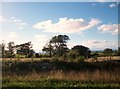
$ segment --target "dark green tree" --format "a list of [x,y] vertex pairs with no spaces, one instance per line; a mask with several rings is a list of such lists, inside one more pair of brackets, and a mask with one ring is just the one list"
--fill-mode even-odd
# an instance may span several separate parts
[[7,52],[9,55],[9,57],[13,57],[14,53],[14,42],[10,42],[9,41],[8,45],[7,49],[8,47],[8,52]]
[[107,56],[110,56],[110,60],[113,52],[113,50],[109,48],[105,48],[107,49],[104,49],[103,53]]
[[54,36],[50,41],[54,48],[54,54],[58,56],[59,57],[63,55],[64,53],[65,55],[68,50],[68,48],[66,44],[69,39],[70,38],[66,35],[57,35],[59,36]]
[[68,54],[67,54],[69,59],[77,59],[75,58],[79,57],[79,55],[78,51],[74,50],[70,50]]
[[43,51],[47,51],[45,52],[49,53],[50,57],[53,55],[54,56],[58,56],[59,57],[63,55],[64,53],[65,55],[68,50],[68,48],[66,44],[69,39],[70,38],[66,35],[57,35],[59,36],[55,36],[51,38],[47,46],[44,46]]
[[32,48],[32,46],[31,42],[27,42],[27,43],[22,44],[14,46],[14,47],[16,50],[16,52],[17,54],[26,55],[27,58],[29,56],[30,58],[30,55],[33,55],[34,51]]
[[39,53],[35,53],[35,57],[38,58],[40,57]]
[[48,54],[49,54],[50,59],[53,54],[53,47],[49,41],[49,44],[43,47],[42,51],[47,53]]
[[[86,58],[90,57],[90,53],[92,52],[90,50],[89,48],[81,45],[77,45],[75,46],[71,49],[72,51],[76,51],[77,53],[79,53],[77,54],[78,56],[84,56]],[[78,54],[79,54],[79,55]]]
[[0,45],[1,57],[4,58],[5,56],[5,42],[3,41]]

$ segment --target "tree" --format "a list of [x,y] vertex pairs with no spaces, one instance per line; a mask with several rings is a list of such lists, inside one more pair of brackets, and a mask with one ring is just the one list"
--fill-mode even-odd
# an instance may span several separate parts
[[78,51],[74,50],[70,50],[67,55],[69,60],[71,60],[72,61],[78,57],[79,57],[79,55]]
[[96,52],[94,52],[94,53],[90,55],[94,62],[95,60],[97,63],[97,57],[100,55]]
[[9,42],[8,45],[7,49],[8,47],[8,52],[10,55],[10,57],[12,57],[14,53],[14,42]]
[[51,58],[51,57],[53,53],[53,47],[49,41],[49,44],[43,47],[42,51],[48,53],[50,58]]
[[68,53],[68,48],[66,44],[69,39],[70,38],[66,35],[60,35],[52,37],[50,41],[49,41],[47,46],[44,46],[43,51],[44,51],[50,55],[51,58],[52,54],[54,56],[58,56],[59,57],[63,55],[64,54],[65,55],[67,51]]
[[54,36],[50,41],[50,42],[53,46],[54,48],[54,54],[57,55],[58,55],[58,57],[62,56],[65,52],[65,55],[68,50],[68,48],[66,44],[69,39],[70,38],[66,35],[57,35],[59,36]]
[[16,50],[17,55],[18,54],[25,55],[28,57],[28,54],[30,58],[30,54],[31,56],[34,52],[33,48],[32,50],[32,46],[31,42],[28,42],[26,43],[14,46]]
[[[77,53],[79,53],[77,54],[78,56],[84,56],[86,58],[90,57],[90,52],[91,52],[89,48],[81,45],[77,45],[75,46],[71,49],[72,51],[76,51]],[[79,54],[79,55],[78,54]]]
[[3,59],[5,55],[5,42],[3,41],[0,45],[0,50],[2,55],[1,55]]
[[36,52],[32,49],[30,49],[28,54],[27,57],[30,58],[34,56],[33,54]]
[[41,56],[37,53],[35,53],[35,57],[38,58]]
[[107,49],[104,49],[103,53],[107,56],[110,56],[110,60],[111,58],[111,54],[112,56],[113,50],[109,48],[105,48]]

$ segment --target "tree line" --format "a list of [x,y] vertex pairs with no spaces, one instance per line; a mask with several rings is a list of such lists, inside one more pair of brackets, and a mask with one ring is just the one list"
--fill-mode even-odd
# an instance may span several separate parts
[[[36,57],[38,58],[44,56],[51,58],[62,58],[64,60],[70,59],[73,60],[71,59],[81,60],[86,59],[91,57],[95,57],[99,56],[99,53],[95,52],[93,54],[89,48],[82,45],[76,45],[70,49],[67,47],[67,43],[69,39],[70,40],[69,36],[65,35],[56,35],[58,36],[53,36],[49,41],[42,49],[42,52],[43,50],[44,54],[35,53],[35,51],[34,51],[32,42],[23,43],[23,44],[16,45],[14,44],[16,43],[12,42],[7,43],[7,46],[4,42],[0,43],[0,51],[1,57],[6,58],[24,57],[30,58],[32,57]],[[117,55],[115,56],[120,55],[120,46],[117,51],[113,51],[112,49],[108,48],[104,49],[103,54],[104,52],[104,56],[112,56],[112,54]]]

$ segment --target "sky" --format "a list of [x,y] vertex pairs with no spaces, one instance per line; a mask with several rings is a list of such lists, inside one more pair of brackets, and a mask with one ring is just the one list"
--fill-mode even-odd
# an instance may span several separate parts
[[[44,0],[44,2],[119,2],[120,0]],[[43,0],[0,0],[3,2],[43,2]]]
[[13,41],[17,44],[25,43],[32,40],[33,48],[36,52],[41,52],[42,49],[45,44],[54,36],[59,34],[64,35],[64,34],[68,35],[70,39],[67,44],[69,48],[70,48],[76,45],[82,45],[88,47],[92,50],[102,50],[106,48],[108,48],[117,49],[118,45],[118,3],[116,2],[100,2],[100,0],[97,1],[99,2],[2,2],[2,8],[0,11],[0,22],[1,24],[0,33],[2,33],[0,36],[0,41],[1,43],[3,39],[6,43]]

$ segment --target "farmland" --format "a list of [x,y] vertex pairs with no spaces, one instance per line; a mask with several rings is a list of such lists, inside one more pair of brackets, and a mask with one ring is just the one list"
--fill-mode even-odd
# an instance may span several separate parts
[[98,59],[98,61],[96,62],[84,61],[86,62],[71,62],[59,60],[48,59],[32,58],[34,59],[28,58],[14,58],[10,59],[8,58],[4,58],[2,61],[2,68],[3,72],[2,79],[3,79],[2,84],[3,88],[12,87],[53,87],[55,88],[60,87],[75,87],[92,88],[92,89],[97,87],[100,88],[107,87],[112,88],[116,88],[120,87],[120,71],[119,73],[120,64],[119,57],[114,57],[114,59],[112,60],[105,61]]

